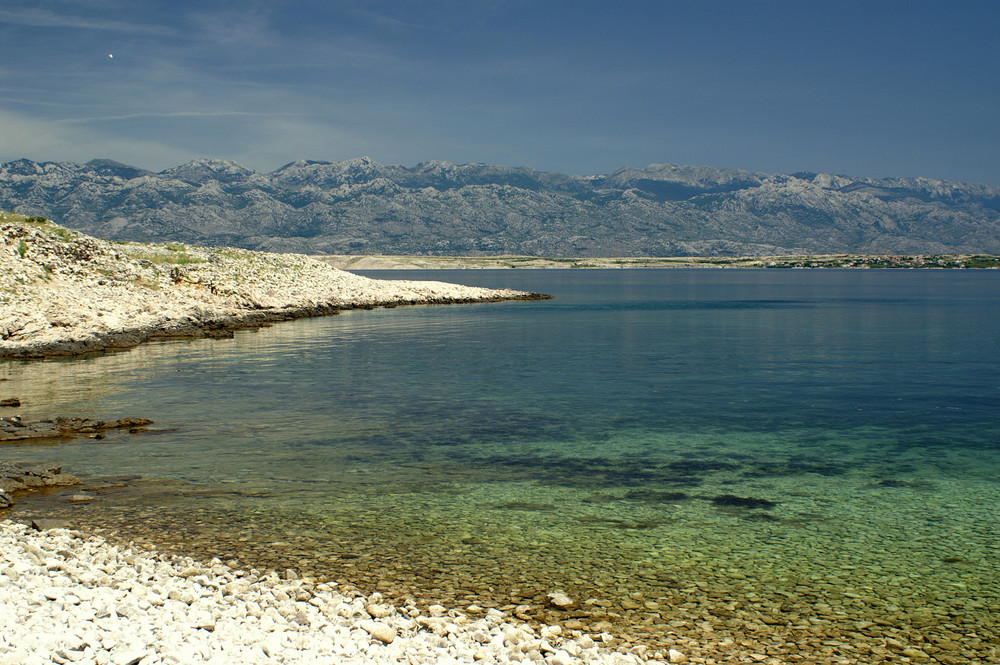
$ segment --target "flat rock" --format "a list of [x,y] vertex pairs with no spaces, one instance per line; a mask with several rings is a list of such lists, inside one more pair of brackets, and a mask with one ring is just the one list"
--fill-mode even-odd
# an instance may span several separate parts
[[552,592],[547,595],[548,601],[551,606],[558,609],[571,609],[576,606],[577,603],[571,598],[563,592]]
[[89,418],[71,417],[59,417],[52,419],[25,421],[16,417],[0,419],[0,441],[14,441],[36,439],[48,439],[88,434],[100,434],[111,429],[134,429],[149,425],[154,422],[148,418],[129,417],[111,421],[94,420]]
[[44,531],[50,529],[66,529],[71,528],[72,524],[69,520],[54,518],[39,518],[31,520],[30,526],[37,531]]
[[395,629],[385,623],[367,620],[359,624],[361,628],[370,634],[373,638],[378,640],[383,643],[388,644],[392,643],[397,638],[397,633]]

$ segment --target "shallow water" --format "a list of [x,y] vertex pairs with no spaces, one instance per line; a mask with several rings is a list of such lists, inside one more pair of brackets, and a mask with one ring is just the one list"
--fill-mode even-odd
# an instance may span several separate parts
[[[21,509],[67,513],[82,523],[115,523],[124,535],[275,567],[291,566],[397,595],[461,605],[529,606],[524,616],[615,629],[656,645],[696,643],[719,657],[753,653],[818,662],[989,662],[995,655],[1000,598],[1000,273],[992,271],[433,271],[383,275],[552,292],[555,300],[352,312],[236,334],[236,339],[170,342],[76,360],[0,363],[0,391],[23,400],[22,415],[145,416],[157,421],[152,432],[3,449],[6,459],[57,461],[78,475],[140,474],[149,481],[72,506],[59,494]],[[568,613],[545,608],[545,594],[558,587],[582,603]]]

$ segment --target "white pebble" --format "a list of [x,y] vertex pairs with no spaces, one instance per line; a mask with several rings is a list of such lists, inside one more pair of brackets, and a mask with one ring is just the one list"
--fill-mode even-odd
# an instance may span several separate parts
[[370,598],[348,598],[326,585],[303,590],[303,580],[239,576],[218,561],[205,566],[187,558],[172,563],[152,554],[114,547],[100,539],[75,537],[65,530],[33,531],[4,519],[0,524],[0,646],[0,664],[85,663],[89,665],[191,665],[199,663],[309,663],[319,665],[426,663],[544,663],[551,665],[638,663],[642,658],[613,652],[586,635],[565,638],[560,626],[544,626],[538,633],[494,608],[471,617],[438,604],[427,608],[424,615],[412,604],[400,610],[375,593]]

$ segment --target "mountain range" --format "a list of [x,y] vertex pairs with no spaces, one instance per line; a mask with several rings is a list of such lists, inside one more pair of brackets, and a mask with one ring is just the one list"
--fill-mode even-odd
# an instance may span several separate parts
[[156,173],[102,158],[85,163],[13,161],[0,165],[0,209],[48,217],[67,227],[112,240],[176,241],[213,246],[224,245],[263,250],[337,254],[522,255],[562,257],[629,256],[717,256],[842,253],[886,254],[1000,253],[1000,188],[921,178],[878,179],[814,173],[766,174],[733,169],[656,164],[643,168],[624,167],[606,175],[576,176],[521,167],[429,161],[410,167],[380,164],[367,157],[338,162],[297,160],[267,174],[227,160],[201,159]]

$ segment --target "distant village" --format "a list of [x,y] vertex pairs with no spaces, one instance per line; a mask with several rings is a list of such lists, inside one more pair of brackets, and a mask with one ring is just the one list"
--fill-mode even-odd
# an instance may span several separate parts
[[882,255],[839,255],[835,256],[807,257],[789,257],[765,261],[764,266],[768,268],[897,268],[954,269],[1000,269],[1000,256],[992,255],[926,255],[904,256]]

